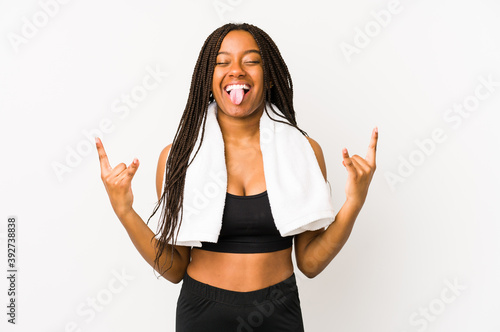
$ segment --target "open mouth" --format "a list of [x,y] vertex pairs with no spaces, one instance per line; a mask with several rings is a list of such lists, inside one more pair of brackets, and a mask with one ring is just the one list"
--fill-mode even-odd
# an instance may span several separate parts
[[247,84],[231,84],[227,86],[226,86],[225,90],[228,94],[230,99],[233,104],[238,105],[241,103],[244,97],[251,87]]
[[250,86],[247,84],[231,84],[227,86],[226,86],[225,90],[228,94],[232,93],[230,92],[237,89],[241,89],[243,90],[245,94],[250,90]]

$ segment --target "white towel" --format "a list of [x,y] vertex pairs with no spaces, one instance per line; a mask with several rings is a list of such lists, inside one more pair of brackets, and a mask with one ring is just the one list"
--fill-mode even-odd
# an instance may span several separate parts
[[[295,128],[289,125],[272,121],[264,110],[260,120],[260,146],[262,153],[267,193],[273,218],[277,228],[283,237],[298,234],[308,230],[317,230],[331,224],[335,218],[331,189],[328,181],[324,179],[313,149],[305,136]],[[215,101],[209,104],[203,143],[196,157],[187,170],[184,189],[183,217],[177,239],[176,245],[201,247],[201,242],[217,242],[221,227],[227,189],[227,173],[222,133],[216,117],[217,105]],[[200,143],[203,128],[200,128],[198,137],[189,159],[191,161]],[[273,119],[288,122],[285,118],[281,118],[273,114],[269,102],[266,107]],[[283,114],[276,106],[272,105],[276,112]]]

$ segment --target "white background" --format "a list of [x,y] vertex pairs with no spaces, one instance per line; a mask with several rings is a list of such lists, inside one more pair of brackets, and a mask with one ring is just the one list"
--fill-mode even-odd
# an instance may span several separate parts
[[[366,202],[346,246],[320,275],[311,280],[296,271],[306,331],[499,331],[500,292],[498,187],[500,79],[500,4],[495,0],[425,1],[368,1],[249,1],[234,0],[206,1],[68,1],[48,16],[41,7],[50,0],[32,1],[0,1],[0,170],[1,265],[7,271],[7,217],[18,217],[18,244],[17,325],[7,324],[7,278],[0,278],[1,331],[174,331],[176,303],[181,284],[172,284],[156,275],[136,250],[113,211],[101,180],[97,153],[82,133],[95,131],[106,118],[112,129],[101,135],[112,165],[138,158],[141,164],[133,182],[135,210],[147,221],[156,202],[155,173],[159,152],[172,141],[186,102],[193,68],[205,38],[216,28],[227,22],[249,22],[268,32],[280,49],[294,80],[294,101],[299,126],[322,146],[338,211],[343,204],[346,172],[341,162],[341,148],[365,157],[372,127],[379,126],[377,168]],[[127,114],[116,112],[121,96],[138,90],[149,67],[169,74]],[[445,117],[454,104],[474,101],[476,88],[486,96],[457,123]],[[397,7],[382,28],[373,13]],[[420,149],[415,141],[427,142],[436,129],[446,138]],[[348,57],[340,46],[361,47]],[[359,33],[371,28],[366,47]],[[494,83],[489,92],[481,83],[481,77]],[[58,163],[68,167],[62,175],[54,170]],[[80,158],[70,157],[79,146]],[[87,301],[97,299],[95,310]],[[410,169],[403,160],[417,164]],[[459,289],[451,289],[449,284],[459,284]],[[122,283],[115,275],[126,275]],[[387,179],[400,176],[394,184]],[[26,28],[34,22],[40,27]]]

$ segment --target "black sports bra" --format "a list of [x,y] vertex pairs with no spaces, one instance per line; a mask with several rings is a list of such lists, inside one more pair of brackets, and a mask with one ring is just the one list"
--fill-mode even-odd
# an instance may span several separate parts
[[291,247],[293,236],[282,237],[277,229],[272,215],[266,189],[266,191],[258,194],[247,196],[237,196],[226,192],[226,198],[221,229],[217,243],[203,242],[200,249],[219,252],[242,253],[260,253],[277,251]]

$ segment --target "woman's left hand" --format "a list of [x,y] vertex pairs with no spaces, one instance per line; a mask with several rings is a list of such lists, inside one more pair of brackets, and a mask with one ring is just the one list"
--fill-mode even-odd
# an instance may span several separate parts
[[348,177],[345,190],[347,201],[355,203],[361,207],[363,205],[366,198],[369,186],[376,168],[376,150],[378,138],[378,128],[375,126],[371,137],[368,151],[365,159],[364,159],[357,155],[350,157],[346,148],[343,149],[343,165],[345,166],[348,173]]

